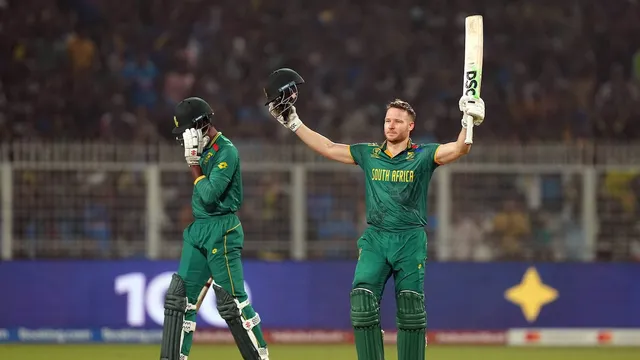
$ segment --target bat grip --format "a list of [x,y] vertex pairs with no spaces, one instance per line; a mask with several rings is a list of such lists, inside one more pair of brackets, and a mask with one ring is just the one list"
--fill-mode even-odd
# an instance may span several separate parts
[[470,145],[473,143],[473,128],[474,124],[473,121],[473,117],[468,115],[462,115],[466,117],[466,125],[467,123],[466,131],[465,144]]

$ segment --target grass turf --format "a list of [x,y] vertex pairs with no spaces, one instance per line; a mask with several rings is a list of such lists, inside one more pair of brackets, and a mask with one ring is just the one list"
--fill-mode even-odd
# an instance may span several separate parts
[[[568,360],[572,359],[587,360],[640,360],[640,348],[540,348],[445,346],[432,346],[427,349],[427,360]],[[127,360],[158,359],[160,348],[156,345],[66,345],[6,344],[0,346],[0,359],[39,360],[60,360],[77,359],[100,360]],[[352,360],[357,359],[353,345],[271,345],[270,350],[270,358],[274,360]],[[205,345],[195,344],[189,358],[194,360],[207,359],[242,360],[234,345]],[[386,360],[397,360],[395,347],[386,346]]]

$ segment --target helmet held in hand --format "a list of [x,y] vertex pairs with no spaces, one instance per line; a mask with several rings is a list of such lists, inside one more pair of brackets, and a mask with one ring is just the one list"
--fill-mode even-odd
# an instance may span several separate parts
[[282,68],[277,70],[276,70],[269,75],[264,91],[267,101],[265,105],[273,104],[273,108],[282,113],[291,108],[297,100],[298,96],[298,85],[303,84],[305,81],[297,72],[289,68]]

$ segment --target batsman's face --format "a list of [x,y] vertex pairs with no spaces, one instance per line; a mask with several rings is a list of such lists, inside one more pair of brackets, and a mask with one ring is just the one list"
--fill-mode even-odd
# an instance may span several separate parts
[[392,143],[404,141],[409,137],[411,131],[414,127],[414,121],[409,113],[403,109],[391,108],[387,110],[385,118],[384,130],[386,139],[387,141]]

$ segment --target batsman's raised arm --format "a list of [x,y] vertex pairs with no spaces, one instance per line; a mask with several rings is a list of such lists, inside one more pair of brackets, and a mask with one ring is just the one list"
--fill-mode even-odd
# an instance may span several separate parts
[[313,150],[325,157],[332,160],[347,164],[355,164],[350,151],[349,145],[336,143],[311,129],[302,123],[297,115],[295,107],[292,106],[288,114],[289,119],[296,118],[300,123],[295,132],[302,141]]
[[469,153],[471,149],[471,144],[466,144],[465,141],[467,130],[466,115],[473,117],[474,126],[478,126],[484,121],[485,111],[484,101],[481,99],[476,99],[464,96],[460,99],[459,106],[460,109],[463,113],[462,124],[462,128],[456,141],[443,144],[439,146],[435,155],[435,160],[438,164],[442,165],[454,162],[463,156]]
[[457,160],[464,155],[468,154],[471,149],[471,145],[465,144],[466,132],[466,128],[462,128],[461,132],[460,132],[456,141],[443,144],[439,146],[435,155],[435,160],[438,164],[443,165],[451,163]]
[[296,108],[293,105],[296,101],[298,97],[298,90],[297,85],[304,83],[304,81],[300,75],[292,69],[286,68],[282,68],[271,73],[267,81],[264,91],[267,101],[266,105],[274,118],[284,126],[297,134],[300,139],[313,150],[323,156],[332,160],[348,164],[353,164],[355,163],[351,155],[349,145],[335,143],[329,139],[305,126],[296,112]]

